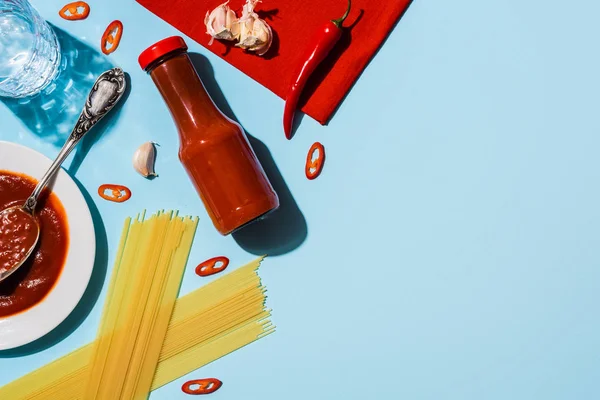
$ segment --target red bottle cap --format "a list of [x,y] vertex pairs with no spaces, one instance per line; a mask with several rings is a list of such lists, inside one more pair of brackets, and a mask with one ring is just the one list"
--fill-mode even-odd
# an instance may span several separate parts
[[188,48],[183,38],[179,36],[173,36],[164,39],[152,45],[142,52],[138,57],[138,61],[142,69],[146,69],[152,62],[169,53],[176,50],[182,49],[187,50]]

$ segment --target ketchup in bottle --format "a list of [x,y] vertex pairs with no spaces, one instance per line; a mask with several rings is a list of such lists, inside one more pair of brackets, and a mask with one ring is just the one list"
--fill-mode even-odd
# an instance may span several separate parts
[[216,106],[206,91],[187,53],[187,46],[182,37],[174,36],[159,41],[141,53],[138,60],[140,65],[151,77],[167,105],[179,131],[180,141],[179,157],[201,198],[216,228],[221,234],[226,235],[263,216],[279,206],[278,197],[253,151],[241,126],[224,115]]

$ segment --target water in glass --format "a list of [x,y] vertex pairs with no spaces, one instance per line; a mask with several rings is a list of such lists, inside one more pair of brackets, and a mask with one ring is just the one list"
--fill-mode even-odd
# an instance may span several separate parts
[[0,0],[0,96],[19,98],[33,95],[44,89],[57,75],[60,62],[60,48],[55,34],[47,23],[30,4],[27,0]]

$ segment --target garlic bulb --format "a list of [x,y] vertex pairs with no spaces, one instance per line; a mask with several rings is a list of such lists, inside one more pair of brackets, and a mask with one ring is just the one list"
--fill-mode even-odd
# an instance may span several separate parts
[[234,11],[230,9],[227,1],[217,7],[211,12],[207,12],[205,19],[205,23],[208,36],[209,34],[212,38],[210,43],[211,45],[214,39],[228,40],[230,41],[238,39],[239,35],[238,19]]
[[264,55],[269,49],[272,43],[273,37],[273,33],[270,26],[254,12],[254,8],[260,0],[247,0],[247,1],[243,8],[243,13],[238,22],[239,26],[239,43],[235,45],[246,50],[255,52],[260,56]]
[[156,158],[156,150],[154,142],[146,142],[139,147],[134,154],[133,159],[133,166],[135,170],[143,176],[147,178],[153,176],[157,176],[154,170],[154,166]]

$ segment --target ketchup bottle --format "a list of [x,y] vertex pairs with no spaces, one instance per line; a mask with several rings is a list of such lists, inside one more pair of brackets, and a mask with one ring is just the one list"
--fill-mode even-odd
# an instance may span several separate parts
[[138,60],[140,65],[151,77],[161,94],[169,109],[179,131],[180,141],[179,157],[201,198],[216,228],[221,234],[226,235],[263,216],[279,206],[279,199],[251,147],[241,126],[224,115],[216,106],[206,91],[187,53],[187,46],[183,38],[175,36],[159,41],[141,53]]

